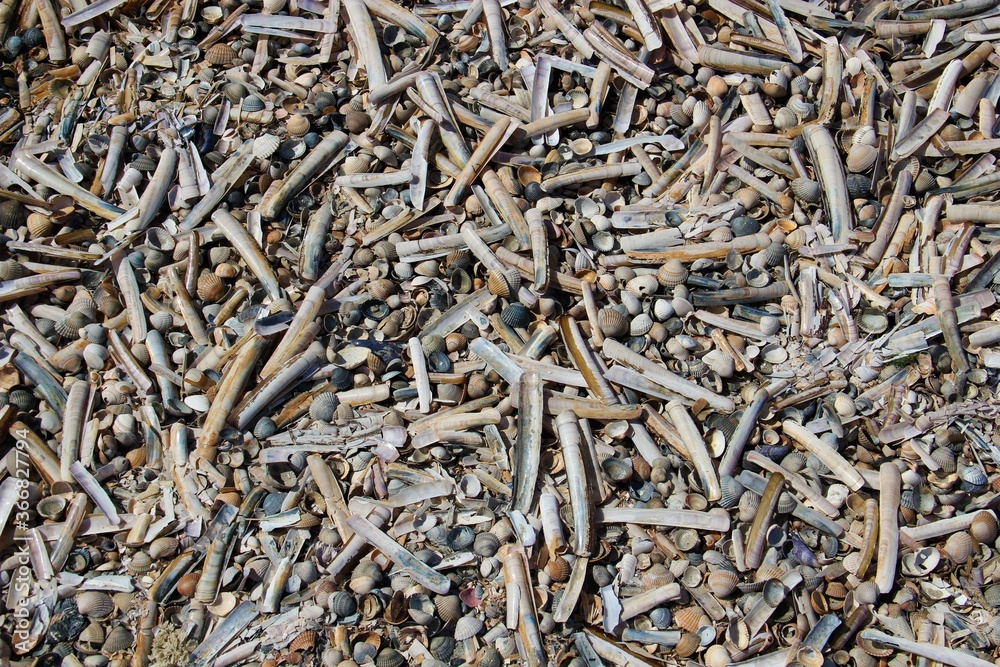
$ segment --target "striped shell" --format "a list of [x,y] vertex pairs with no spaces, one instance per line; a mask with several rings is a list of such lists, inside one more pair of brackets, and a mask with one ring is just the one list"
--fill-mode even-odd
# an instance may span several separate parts
[[329,595],[328,602],[329,610],[339,618],[351,616],[357,612],[357,603],[354,597],[348,591],[335,591]]
[[216,43],[206,50],[204,56],[204,60],[212,65],[227,67],[231,65],[238,56],[237,52],[229,45],[224,43]]
[[298,634],[289,644],[289,651],[296,652],[309,650],[315,647],[318,637],[318,633],[314,630],[307,630]]
[[96,319],[98,312],[98,307],[91,294],[86,289],[80,289],[74,297],[72,303],[67,307],[67,312],[79,313],[91,321]]
[[456,641],[463,641],[471,638],[481,633],[484,628],[484,622],[476,616],[464,616],[456,622],[454,634]]
[[691,632],[684,632],[681,636],[678,642],[674,647],[675,654],[680,658],[686,658],[694,654],[700,646],[700,636]]
[[[266,107],[265,102],[256,96],[251,94],[243,98],[241,106],[242,111],[248,113],[257,113],[263,111]],[[254,152],[255,156],[264,157],[257,154],[256,147],[256,141],[255,139]],[[263,135],[263,137],[270,137],[274,135]]]
[[534,321],[534,315],[523,304],[514,302],[504,307],[500,314],[500,318],[503,323],[513,328],[525,328]]
[[23,277],[26,271],[22,263],[12,259],[0,261],[0,280],[13,280]]
[[153,327],[153,328],[162,333],[168,332],[173,325],[173,316],[170,312],[163,310],[165,311],[159,311],[150,315],[150,323]]
[[653,325],[653,320],[647,313],[641,313],[632,320],[629,330],[632,336],[643,336],[649,332]]
[[739,517],[740,521],[749,522],[754,519],[760,506],[761,496],[751,491],[747,491],[742,494],[738,503],[739,509]]
[[119,625],[112,629],[105,639],[102,649],[104,655],[109,657],[116,654],[122,653],[131,648],[134,642],[134,636],[126,627]]
[[491,532],[483,532],[476,535],[473,546],[473,552],[482,557],[492,557],[498,552],[500,544],[499,538]]
[[105,618],[114,612],[115,607],[113,599],[105,593],[98,591],[85,591],[78,594],[75,599],[78,609],[82,615],[97,619]]
[[974,552],[974,543],[971,535],[966,532],[957,532],[948,537],[943,549],[950,559],[957,564],[965,564]]
[[311,127],[311,124],[308,118],[300,114],[293,114],[286,122],[286,129],[289,135],[295,137],[301,137],[308,133]]
[[598,311],[598,323],[604,335],[613,338],[623,336],[629,331],[630,325],[628,317],[615,308],[605,308]]
[[515,270],[501,271],[492,268],[487,275],[487,287],[490,293],[504,298],[508,298],[517,294],[521,284],[521,277],[519,272]]
[[214,273],[206,272],[200,275],[197,282],[197,294],[202,300],[213,303],[220,301],[227,293],[227,287],[221,277]]
[[446,635],[440,635],[433,638],[428,647],[431,654],[437,659],[441,661],[449,661],[454,653],[456,643],[454,638]]
[[[263,159],[270,158],[278,148],[281,142],[277,136],[270,134],[264,134],[254,139],[252,150],[254,156]],[[244,108],[250,99],[257,99],[255,98],[248,98],[244,103]]]
[[55,323],[55,330],[59,335],[68,340],[75,340],[79,338],[80,329],[90,323],[85,315],[81,313],[68,312],[67,314]]
[[391,648],[385,648],[379,652],[375,661],[376,667],[402,667],[406,661],[402,654]]
[[54,228],[54,224],[49,217],[38,213],[30,213],[27,219],[27,229],[32,239],[36,239],[48,236]]
[[152,569],[153,559],[150,554],[143,551],[138,551],[127,564],[128,572],[133,575],[140,575],[148,573]]
[[798,117],[795,112],[787,107],[780,107],[776,112],[773,119],[774,127],[780,130],[789,129],[800,123]]
[[877,600],[880,592],[877,584],[873,581],[869,580],[861,583],[854,591],[854,595],[855,601],[861,604],[874,604]]
[[741,499],[745,491],[745,487],[736,479],[730,476],[724,476],[720,479],[721,497],[719,501],[720,506],[728,509],[736,506],[741,503]]
[[462,617],[462,604],[460,598],[456,595],[437,595],[433,601],[436,609],[443,623],[448,624],[457,620]]
[[970,527],[970,533],[976,540],[982,543],[991,544],[997,539],[998,533],[998,521],[992,513],[984,511],[976,514]]
[[866,144],[854,144],[847,154],[846,165],[850,172],[858,173],[866,171],[873,166],[878,156],[879,151],[876,147]]
[[360,154],[347,157],[344,161],[342,169],[345,174],[355,174],[368,172],[374,162],[374,156],[364,155]]
[[683,283],[688,277],[689,273],[687,269],[681,261],[677,259],[670,259],[657,270],[656,277],[660,285],[667,287],[673,287]]
[[857,145],[862,145],[875,146],[878,141],[878,136],[875,128],[869,125],[861,125],[854,133],[851,138],[852,146]]
[[322,392],[315,396],[309,408],[309,414],[312,419],[324,422],[330,422],[334,419],[339,402],[337,396],[331,392]]
[[367,287],[368,293],[374,298],[384,300],[389,296],[396,292],[396,284],[391,280],[383,278],[371,281]]
[[564,582],[568,580],[572,570],[571,564],[562,556],[558,556],[547,564],[546,570],[553,581],[560,582]]
[[149,555],[155,559],[166,558],[174,555],[177,551],[180,544],[176,538],[170,537],[162,537],[154,540],[149,547]]
[[805,178],[796,178],[791,181],[789,186],[794,196],[805,203],[816,204],[821,201],[822,193],[821,187],[817,181]]
[[716,644],[709,647],[703,655],[703,659],[706,667],[725,667],[731,664],[731,656],[725,647],[719,644]]
[[12,200],[4,200],[0,202],[0,229],[7,230],[17,229],[22,224],[24,217],[24,209],[20,202]]
[[689,632],[696,633],[702,626],[711,624],[711,623],[704,611],[700,607],[694,606],[682,608],[674,611],[674,619],[678,627]]
[[739,580],[738,576],[733,572],[726,570],[716,570],[708,575],[707,580],[708,586],[715,595],[722,598],[728,597],[735,591]]

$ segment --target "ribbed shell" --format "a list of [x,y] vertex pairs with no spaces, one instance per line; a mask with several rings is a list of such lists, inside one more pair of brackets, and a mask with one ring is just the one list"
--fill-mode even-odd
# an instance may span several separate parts
[[301,137],[308,133],[311,127],[311,124],[308,118],[300,114],[293,114],[286,122],[286,129],[289,135],[296,137]]
[[500,544],[499,538],[492,533],[488,532],[477,533],[473,546],[473,552],[482,557],[492,557],[498,552]]
[[879,590],[877,584],[873,581],[864,581],[854,591],[855,600],[861,604],[873,604],[877,601],[879,594]]
[[773,119],[773,123],[775,127],[781,130],[789,129],[799,123],[799,119],[795,112],[787,107],[780,107],[776,112]]
[[132,557],[127,566],[129,573],[133,575],[140,575],[148,573],[151,569],[153,564],[153,559],[150,554],[143,551],[139,551]]
[[500,314],[500,318],[504,323],[513,328],[525,328],[534,320],[534,316],[523,304],[517,303],[512,303],[503,308]]
[[18,229],[23,222],[24,218],[24,212],[23,207],[19,201],[9,200],[0,201],[0,228],[7,230]]
[[433,656],[437,659],[446,662],[450,660],[454,652],[456,643],[454,638],[446,635],[440,635],[432,639],[428,648]]
[[564,582],[568,580],[572,570],[572,566],[563,556],[558,556],[549,562],[546,569],[550,577],[557,582]]
[[694,654],[700,646],[700,639],[698,635],[691,632],[684,632],[681,636],[678,642],[674,647],[675,654],[680,658],[686,658]]
[[14,280],[24,276],[25,272],[24,265],[13,259],[0,262],[0,280]]
[[484,651],[477,664],[480,667],[501,667],[504,663],[504,658],[502,654],[493,647],[487,647]]
[[852,145],[862,145],[875,146],[878,141],[878,136],[875,128],[869,125],[861,125],[854,133],[851,140]]
[[724,598],[732,594],[736,589],[739,579],[737,575],[733,572],[725,570],[716,570],[708,575],[707,579],[707,583],[709,587],[716,596]]
[[641,313],[631,320],[629,332],[633,336],[643,336],[651,330],[653,325],[653,319],[646,313]]
[[384,300],[389,296],[396,293],[396,284],[391,280],[383,278],[371,281],[368,285],[368,293],[374,298]]
[[100,591],[85,591],[78,594],[75,599],[78,609],[82,615],[97,619],[105,618],[114,612],[115,606],[112,597]]
[[681,629],[690,632],[695,633],[704,625],[709,625],[710,622],[703,610],[700,607],[692,606],[682,608],[674,611],[674,621]]
[[376,667],[402,667],[405,663],[405,657],[393,648],[385,648],[380,651],[375,661]]
[[734,237],[739,237],[752,235],[758,233],[761,228],[759,221],[753,218],[746,216],[740,216],[733,219],[730,225],[731,230]]
[[307,630],[298,634],[290,643],[288,649],[293,652],[297,652],[312,649],[316,644],[318,637],[318,633],[314,630]]
[[788,184],[794,196],[801,201],[811,204],[816,204],[821,201],[822,193],[821,187],[817,181],[805,178],[795,178]]
[[975,466],[964,466],[960,472],[960,476],[963,481],[974,486],[982,486],[988,483],[988,479],[983,471],[979,468]]
[[468,526],[457,526],[448,532],[447,540],[448,546],[455,551],[462,551],[473,545],[475,538],[475,534],[472,528]]
[[861,174],[847,174],[846,178],[846,182],[849,195],[853,198],[863,198],[868,196],[871,192],[871,180],[868,176]]
[[439,616],[444,624],[452,623],[462,617],[462,604],[460,598],[456,595],[439,595],[434,598],[433,602]]
[[484,628],[484,624],[482,620],[475,616],[464,616],[457,620],[455,627],[454,635],[455,641],[463,641],[471,638],[481,633]]
[[139,155],[136,159],[131,162],[129,166],[138,171],[148,173],[154,172],[159,163],[154,159],[147,155]]
[[979,512],[974,518],[970,527],[970,533],[976,540],[982,543],[991,544],[997,539],[998,533],[998,523],[994,515],[988,512]]
[[36,213],[31,213],[27,219],[27,229],[32,239],[36,239],[48,236],[54,228],[54,224],[49,217]]
[[169,557],[175,554],[180,544],[176,538],[170,537],[161,537],[153,541],[149,547],[149,554],[152,558],[157,559]]
[[134,635],[125,627],[119,625],[112,629],[105,639],[102,649],[102,653],[107,657],[124,652],[131,648],[134,642]]
[[520,273],[515,270],[505,271],[499,271],[495,269],[491,269],[487,276],[487,287],[490,293],[494,294],[503,298],[507,298],[517,294],[521,284],[521,278]]
[[604,335],[613,338],[623,336],[629,332],[630,325],[628,317],[615,308],[605,308],[598,311],[598,323]]
[[846,165],[849,171],[856,173],[864,172],[871,168],[874,164],[878,156],[878,148],[867,144],[854,144],[847,154]]
[[[265,159],[271,157],[278,148],[281,142],[277,136],[270,134],[265,134],[254,139],[252,150],[255,157]],[[258,98],[252,97],[244,100],[244,110],[251,101]]]
[[328,601],[329,610],[339,618],[351,616],[357,611],[357,603],[354,597],[348,591],[337,591],[330,594]]
[[[251,94],[242,98],[241,108],[244,113],[257,113],[265,110],[265,102],[256,96]],[[258,155],[257,150],[257,143],[255,139],[253,150],[255,156],[262,157],[269,157],[270,153],[266,156]],[[273,135],[263,135],[261,138],[273,137]],[[274,144],[274,150],[277,150],[277,144]]]
[[633,475],[633,465],[631,459],[615,457],[611,457],[604,460],[601,465],[605,473],[610,479],[620,482],[626,480]]
[[725,667],[731,663],[731,657],[725,646],[716,644],[709,647],[705,652],[703,657],[706,667]]
[[944,546],[944,550],[948,557],[957,564],[962,564],[966,563],[973,553],[974,547],[974,543],[971,535],[966,532],[957,532],[949,536]]
[[55,330],[62,337],[67,340],[75,340],[79,338],[79,331],[90,322],[86,316],[82,313],[76,312],[68,312],[65,316],[59,319],[55,324]]
[[764,257],[766,262],[769,267],[774,267],[781,266],[787,253],[783,244],[782,243],[774,242],[767,247],[764,252]]
[[745,491],[745,487],[737,480],[730,476],[724,476],[720,479],[721,497],[719,501],[720,506],[728,509],[736,506],[740,503]]
[[79,645],[87,653],[96,653],[104,643],[106,636],[103,624],[96,622],[92,622],[84,627],[77,639]]
[[888,327],[888,319],[884,312],[876,308],[866,308],[857,316],[856,321],[859,330],[867,334],[879,334],[885,331]]
[[202,300],[213,303],[220,301],[227,293],[227,287],[222,278],[214,273],[206,272],[200,275],[197,282],[197,294]]
[[237,105],[244,97],[247,93],[246,88],[241,83],[233,82],[223,86],[223,94],[233,105]]
[[227,67],[231,65],[238,56],[237,52],[229,45],[224,43],[216,43],[206,50],[204,56],[205,61],[212,65]]
[[747,491],[743,493],[738,502],[739,510],[739,517],[740,521],[749,522],[753,520],[760,506],[761,496],[751,491]]
[[683,283],[688,277],[689,273],[687,269],[681,261],[677,259],[670,259],[657,270],[656,277],[660,285],[667,287],[673,287]]
[[171,313],[167,311],[159,311],[150,315],[150,323],[153,327],[153,328],[162,333],[169,331],[173,324],[173,317]]

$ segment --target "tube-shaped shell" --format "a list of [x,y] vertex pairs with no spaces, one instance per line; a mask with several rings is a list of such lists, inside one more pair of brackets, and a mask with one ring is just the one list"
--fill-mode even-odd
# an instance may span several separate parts
[[880,489],[879,512],[879,535],[877,569],[875,580],[882,594],[888,594],[892,589],[896,574],[899,541],[898,520],[901,492],[901,474],[899,469],[893,462],[886,462],[880,467],[879,476]]
[[[276,218],[291,199],[296,195],[316,176],[329,168],[335,156],[348,142],[348,135],[339,131],[334,131],[328,135],[305,156],[292,172],[285,177],[280,186],[267,192],[257,208],[261,216],[268,220]],[[370,29],[371,21],[361,0],[350,0],[345,6],[349,13],[353,10],[364,12],[363,16]],[[370,85],[375,85],[371,70],[369,70]],[[378,53],[377,42],[374,47],[376,55]],[[361,6],[359,11],[355,5]]]
[[803,136],[816,170],[818,179],[822,189],[828,221],[836,243],[846,243],[852,227],[852,211],[850,198],[846,184],[846,178],[838,150],[831,134],[826,128],[816,125],[809,125],[803,131]]
[[245,227],[229,212],[221,209],[212,214],[212,220],[226,237],[241,256],[258,279],[265,290],[272,299],[279,299],[282,294],[282,289],[272,267]]

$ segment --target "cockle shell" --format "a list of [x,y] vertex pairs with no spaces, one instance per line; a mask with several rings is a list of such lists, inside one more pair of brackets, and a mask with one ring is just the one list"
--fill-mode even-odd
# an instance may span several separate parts
[[972,556],[974,549],[974,544],[972,536],[968,533],[963,531],[954,533],[946,540],[944,547],[944,551],[952,561],[958,564],[963,564]]
[[113,599],[105,593],[97,591],[85,591],[78,594],[75,599],[77,607],[81,614],[96,619],[102,619],[107,617],[113,612],[115,607]]
[[871,145],[862,143],[853,145],[847,155],[846,165],[849,171],[856,173],[864,172],[871,168],[874,164],[878,156],[878,149]]

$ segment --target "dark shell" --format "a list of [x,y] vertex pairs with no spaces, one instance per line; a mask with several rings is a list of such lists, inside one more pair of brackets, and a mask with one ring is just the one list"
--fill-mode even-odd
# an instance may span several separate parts
[[471,546],[475,539],[475,534],[472,528],[468,526],[459,526],[449,531],[447,539],[449,547],[456,551],[464,550]]
[[865,175],[851,173],[846,176],[846,184],[850,196],[855,199],[864,198],[870,195],[872,183],[871,178]]
[[478,663],[478,667],[501,667],[504,663],[504,658],[494,647],[487,647],[485,650]]
[[740,216],[733,219],[730,226],[733,234],[736,237],[746,236],[755,234],[759,232],[761,228],[760,224],[756,219],[746,216]]
[[354,383],[353,375],[347,369],[339,367],[334,367],[331,371],[329,380],[334,387],[339,391],[344,391],[350,389]]
[[353,595],[346,591],[338,591],[330,594],[328,600],[328,604],[330,611],[340,618],[351,616],[357,611],[357,603]]
[[78,611],[75,604],[71,600],[64,603],[62,608],[52,617],[47,634],[48,638],[54,642],[62,642],[75,640],[80,634],[89,621]]
[[454,652],[456,642],[453,637],[443,635],[433,638],[430,643],[429,648],[431,653],[435,658],[444,662],[448,662],[451,658]]
[[387,304],[383,301],[375,299],[369,299],[360,305],[358,309],[364,318],[373,320],[379,322],[386,318],[390,314],[391,310]]
[[513,328],[526,328],[534,319],[533,314],[522,304],[514,302],[510,304],[503,309],[500,314],[501,321]]
[[499,538],[491,532],[482,532],[475,536],[473,551],[478,555],[484,557],[492,557],[498,552],[500,544]]
[[20,227],[23,222],[25,217],[23,207],[19,202],[12,200],[0,201],[0,228],[7,230],[16,229]]

